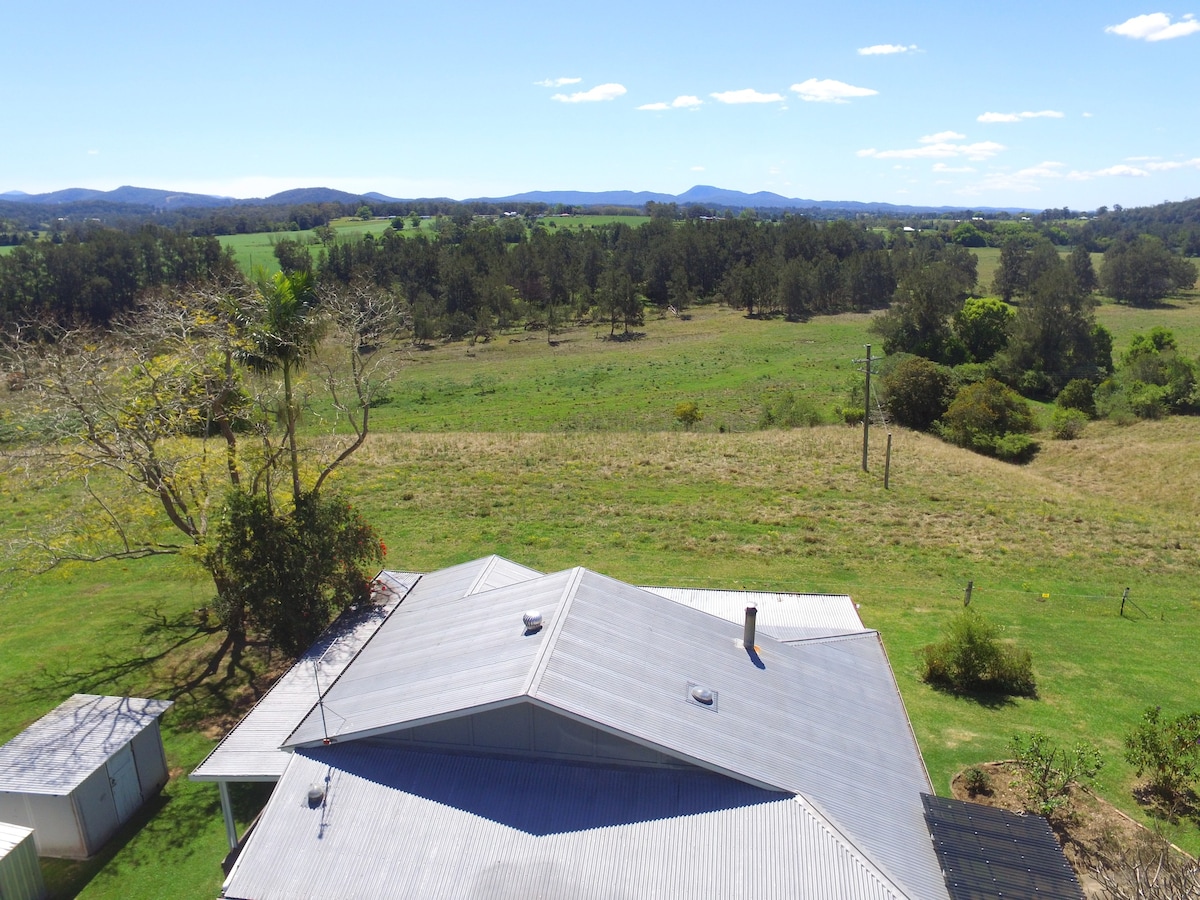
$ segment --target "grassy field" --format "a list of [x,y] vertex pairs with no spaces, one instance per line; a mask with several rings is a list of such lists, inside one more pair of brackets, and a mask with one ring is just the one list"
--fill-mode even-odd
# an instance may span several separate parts
[[[861,432],[842,425],[787,431],[754,431],[764,395],[790,388],[828,412],[858,373],[870,319],[851,315],[798,324],[752,320],[716,307],[700,307],[687,319],[652,319],[637,340],[608,342],[608,329],[582,325],[558,335],[512,333],[482,345],[452,344],[409,353],[387,403],[375,410],[378,435],[340,476],[337,485],[363,509],[390,548],[389,568],[425,571],[494,552],[545,571],[581,564],[633,583],[850,593],[867,624],[880,630],[935,787],[944,794],[956,769],[1003,755],[1012,732],[1040,728],[1062,743],[1084,738],[1101,746],[1106,762],[1098,790],[1135,817],[1133,774],[1121,758],[1121,740],[1150,703],[1173,713],[1200,706],[1195,646],[1200,629],[1197,558],[1200,547],[1200,421],[1182,418],[1121,428],[1095,422],[1073,443],[1044,440],[1042,452],[1026,467],[1009,466],[903,430],[894,434],[890,491],[882,489],[883,433],[874,430],[869,474],[860,469]],[[160,802],[95,862],[46,865],[58,897],[214,897],[225,841],[215,786],[189,783],[184,778],[276,669],[257,648],[222,647],[221,636],[200,628],[195,611],[207,603],[212,589],[175,558],[70,568],[4,582],[0,616],[0,741],[75,691],[127,692],[175,699],[164,732],[173,778]],[[1032,651],[1041,694],[1036,700],[983,704],[934,692],[918,681],[915,654],[961,605],[966,582],[974,581],[973,604]],[[32,488],[19,472],[0,470],[0,541],[74,511],[75,495],[67,486]],[[1200,302],[1194,297],[1151,312],[1102,305],[1100,314],[1119,339],[1157,323],[1174,329],[1186,354],[1200,353]],[[672,418],[680,400],[696,400],[706,415],[694,433],[683,433]],[[1187,822],[1172,835],[1182,846],[1200,851],[1200,828]],[[309,416],[310,437],[320,432],[320,418]],[[1132,602],[1118,615],[1124,588]],[[254,813],[247,795],[241,818]]]

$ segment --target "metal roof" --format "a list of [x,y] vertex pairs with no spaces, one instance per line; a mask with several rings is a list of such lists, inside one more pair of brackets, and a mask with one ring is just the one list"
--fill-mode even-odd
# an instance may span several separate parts
[[[841,829],[844,840],[864,853],[881,872],[917,897],[945,896],[945,888],[924,822],[920,794],[931,788],[878,635],[870,631],[787,644],[760,632],[753,655],[740,646],[743,626],[585,569],[572,569],[461,597],[462,577],[426,576],[324,696],[325,721],[313,710],[288,741],[294,746],[357,740],[518,702],[532,702],[671,756],[764,788],[801,794]],[[716,691],[720,702],[706,708],[688,698],[694,684]],[[526,632],[520,616],[536,608],[546,624],[535,634]]]
[[[288,900],[303,897],[381,898],[414,897],[513,900],[537,897],[592,898],[694,897],[751,898],[778,897],[815,900],[894,900],[904,896],[801,797],[762,790],[708,772],[637,769],[454,755],[382,747],[368,741],[297,751],[225,884],[223,897]],[[307,793],[314,782],[324,788],[324,799],[310,804]]]
[[289,734],[316,704],[318,684],[323,691],[331,685],[421,576],[414,573],[384,572],[376,580],[384,589],[376,593],[374,603],[357,610],[346,610],[259,701],[190,775],[193,781],[275,781],[284,772],[290,752],[279,749]]
[[745,609],[749,604],[757,607],[757,630],[782,641],[793,641],[819,637],[867,632],[851,597],[847,595],[809,594],[696,589],[648,586],[643,589],[680,603],[736,623],[743,622]]
[[1015,897],[1055,900],[1083,900],[1084,894],[1046,819],[1033,815],[1021,815],[1002,809],[927,794],[923,796],[927,820],[952,900],[984,900]]
[[0,860],[34,832],[32,828],[0,821]]
[[118,750],[147,728],[173,705],[172,701],[138,698],[76,694],[0,747],[0,791],[60,796],[68,794],[101,766]]

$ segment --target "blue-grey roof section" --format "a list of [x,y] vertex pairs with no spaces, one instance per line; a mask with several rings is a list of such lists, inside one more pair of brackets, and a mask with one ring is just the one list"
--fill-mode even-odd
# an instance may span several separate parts
[[373,602],[358,609],[345,611],[276,683],[223,739],[189,777],[198,781],[276,781],[286,767],[290,752],[280,748],[294,727],[316,706],[318,690],[327,690],[422,576],[415,573],[383,572],[375,581],[384,589],[375,592]]
[[851,597],[845,595],[719,590],[649,586],[644,589],[677,602],[736,623],[744,622],[746,606],[757,607],[756,626],[759,632],[783,641],[795,641],[828,636],[863,633],[869,630],[863,624]]
[[128,697],[75,694],[0,748],[0,791],[57,796],[65,796],[81,784],[119,750],[148,728],[174,704],[170,701]]
[[[225,884],[223,896],[232,900],[293,900],[300,897],[385,898],[421,897],[436,900],[514,900],[538,897],[579,899],[660,897],[785,898],[792,900],[896,900],[905,896],[853,848],[801,797],[765,791],[703,771],[649,770],[463,756],[382,748],[368,741],[297,751]],[[310,804],[307,793],[314,782],[325,787],[324,799]]]

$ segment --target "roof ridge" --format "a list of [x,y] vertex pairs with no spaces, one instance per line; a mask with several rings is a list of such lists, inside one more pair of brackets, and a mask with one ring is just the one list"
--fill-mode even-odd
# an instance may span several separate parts
[[798,803],[826,829],[830,832],[833,837],[859,857],[871,870],[871,874],[878,878],[900,898],[911,898],[916,896],[903,887],[901,882],[892,875],[885,866],[868,853],[839,826],[836,820],[829,815],[820,805],[804,794],[794,793],[792,800]]
[[533,698],[539,689],[541,681],[553,652],[557,639],[568,616],[579,585],[586,570],[582,567],[575,567],[569,570],[570,575],[561,593],[553,621],[536,656],[528,679],[523,686],[522,693],[529,698]]

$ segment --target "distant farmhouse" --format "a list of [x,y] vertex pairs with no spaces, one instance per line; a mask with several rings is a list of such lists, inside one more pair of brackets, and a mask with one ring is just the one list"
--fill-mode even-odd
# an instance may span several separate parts
[[[233,860],[222,896],[250,900],[309,898],[811,898],[815,900],[945,900],[995,896],[1080,897],[1079,888],[1048,830],[1027,834],[1018,820],[973,816],[972,805],[935,798],[879,637],[863,626],[849,597],[635,587],[582,568],[545,575],[497,556],[426,574],[382,573],[377,603],[340,620],[252,710],[190,777],[220,784]],[[272,797],[250,833],[239,841],[230,811],[229,782],[275,781]]]

